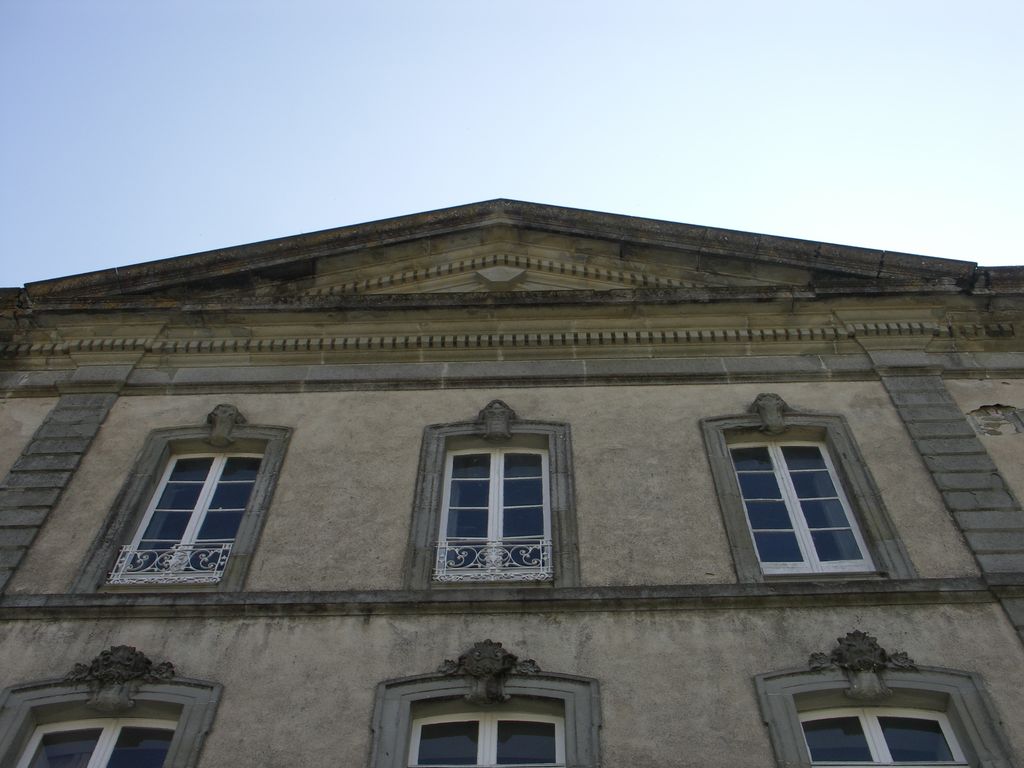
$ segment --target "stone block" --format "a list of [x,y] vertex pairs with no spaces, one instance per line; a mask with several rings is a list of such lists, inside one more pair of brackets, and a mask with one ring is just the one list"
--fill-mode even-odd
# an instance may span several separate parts
[[92,438],[82,437],[70,437],[68,438],[46,438],[34,440],[25,450],[25,454],[64,454],[68,453],[81,454],[87,449]]
[[1020,553],[992,554],[978,554],[977,558],[984,572],[999,573],[1024,573],[1024,552]]
[[1014,625],[1018,627],[1024,626],[1024,598],[1009,598],[1002,601],[1003,606]]
[[1024,515],[1019,511],[956,511],[952,515],[962,530],[966,531],[990,529],[1013,530],[1021,528]]
[[9,547],[28,547],[34,538],[38,530],[38,527],[0,527],[0,548]]
[[25,553],[26,547],[6,547],[0,546],[0,569],[10,568],[12,569],[17,567]]
[[970,437],[968,438],[937,438],[916,440],[916,446],[920,453],[928,455],[981,454],[987,452],[977,438]]
[[953,406],[898,406],[901,417],[906,421],[963,421],[963,415],[959,409]]
[[[1011,510],[1020,508],[1015,499],[1007,491],[966,491],[959,490],[943,492],[944,501],[951,510]],[[1021,520],[1024,521],[1024,513]]]
[[12,577],[14,572],[14,569],[0,568],[0,592],[2,592]]
[[3,482],[3,487],[14,488],[63,488],[71,476],[71,472],[35,471],[12,471]]
[[976,437],[975,431],[966,420],[961,418],[957,420],[933,422],[913,422],[906,425],[911,436],[916,439],[943,438],[969,438]]
[[930,388],[926,390],[909,391],[901,390],[890,392],[890,396],[895,404],[903,406],[926,406],[931,405],[956,406],[955,402],[946,390],[941,390]]
[[900,392],[926,392],[945,391],[945,386],[941,378],[935,375],[922,375],[918,376],[883,376],[881,380],[889,393]]
[[1024,529],[1017,531],[970,531],[965,533],[965,537],[973,550],[977,553],[1009,553],[1017,552],[1024,553]]
[[59,407],[52,410],[46,419],[47,423],[76,424],[99,424],[103,419],[105,415],[105,409],[102,410],[94,408],[65,408]]
[[56,502],[62,489],[29,489],[0,487],[0,509],[13,509],[23,507],[41,506],[50,507]]
[[932,476],[940,491],[965,490],[996,491],[1005,490],[1005,484],[1002,478],[997,472],[938,472]]
[[58,409],[71,408],[89,408],[100,409],[104,411],[110,408],[116,400],[117,396],[113,394],[104,393],[100,394],[86,394],[66,394],[61,396],[57,406]]
[[930,456],[923,457],[928,468],[933,472],[995,472],[996,468],[987,454],[970,454],[966,455]]
[[80,461],[81,455],[74,453],[65,453],[61,454],[35,454],[22,456],[13,466],[12,471],[45,471],[74,470]]
[[87,438],[91,439],[96,433],[99,427],[99,422],[74,424],[49,421],[41,426],[37,431],[35,435],[35,439],[50,438]]

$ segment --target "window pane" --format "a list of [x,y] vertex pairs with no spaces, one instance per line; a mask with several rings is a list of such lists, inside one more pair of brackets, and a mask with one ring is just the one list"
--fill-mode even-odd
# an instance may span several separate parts
[[419,747],[416,764],[421,766],[442,765],[477,765],[478,721],[467,722],[452,722],[423,725],[421,729]]
[[167,483],[156,507],[160,509],[189,510],[194,509],[200,493],[202,489],[202,485],[198,483]]
[[738,477],[742,495],[746,499],[778,499],[782,498],[775,475],[768,473],[740,473]]
[[155,511],[142,538],[145,541],[159,540],[174,541],[179,541],[191,518],[191,511],[170,511],[166,512]]
[[730,450],[735,468],[740,471],[747,470],[752,470],[771,471],[773,467],[771,461],[767,448],[763,447],[755,447],[751,448],[738,448]]
[[539,454],[505,454],[505,470],[504,474],[506,478],[517,477],[540,477],[542,473],[542,456]]
[[515,509],[506,509],[504,515],[502,536],[507,537],[529,536],[540,537],[544,536],[544,519],[542,507],[527,507]]
[[490,454],[472,454],[470,455],[459,455],[453,456],[453,461],[452,476],[458,478],[485,478],[489,477],[490,471]]
[[164,729],[127,727],[122,729],[113,752],[105,768],[162,768],[174,732]]
[[543,503],[543,481],[539,478],[534,479],[522,479],[506,480],[504,484],[504,506],[517,506],[538,505]]
[[554,764],[556,759],[555,727],[554,723],[523,722],[517,721],[499,721],[497,735],[497,765],[522,764],[530,765],[537,764]]
[[261,459],[257,457],[233,457],[226,460],[220,479],[222,481],[254,481],[261,463]]
[[816,762],[841,762],[872,761],[872,757],[858,717],[841,717],[824,719],[801,723],[803,728],[812,760]]
[[799,548],[796,537],[793,533],[775,533],[755,532],[754,537],[759,558],[763,563],[781,562],[803,562],[804,558]]
[[208,457],[204,458],[183,458],[176,461],[173,469],[168,480],[175,481],[186,481],[201,482],[205,480],[213,463],[213,457]]
[[230,541],[235,538],[243,515],[243,511],[229,511],[225,512],[211,511],[206,514],[197,536],[197,540],[214,541]]
[[101,733],[101,729],[82,730],[45,734],[28,768],[85,768],[92,754]]
[[782,446],[782,452],[787,465],[791,471],[795,470],[812,469],[825,469],[826,467],[824,460],[818,447],[814,446]]
[[849,523],[846,513],[838,499],[802,500],[801,505],[805,519],[809,528],[849,527]]
[[878,719],[891,754],[894,761],[921,762],[953,761],[953,755],[944,737],[939,722],[932,720],[898,717],[879,717]]
[[822,561],[858,560],[863,557],[851,530],[810,531],[818,558]]
[[484,509],[450,509],[448,515],[448,528],[447,535],[451,537],[473,537],[486,538],[488,534],[488,511]]
[[836,497],[835,487],[828,472],[823,470],[821,471],[799,472],[791,475],[794,487],[799,498],[830,497]]
[[244,509],[247,505],[253,487],[252,483],[241,483],[229,484],[219,483],[210,502],[210,509]]
[[453,507],[487,507],[489,503],[489,480],[454,480],[451,485],[450,499],[449,504]]
[[792,525],[787,508],[783,502],[752,501],[746,503],[748,518],[752,529],[792,529]]

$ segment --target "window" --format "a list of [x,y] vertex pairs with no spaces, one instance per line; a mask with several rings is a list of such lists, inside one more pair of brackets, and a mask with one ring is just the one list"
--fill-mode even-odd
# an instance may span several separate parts
[[[90,592],[104,588],[151,588],[163,585],[204,589],[240,590],[267,513],[282,464],[291,430],[284,427],[253,425],[241,421],[232,424],[229,441],[215,429],[224,419],[213,426],[165,428],[151,432],[102,529],[98,533],[72,592]],[[219,450],[226,440],[230,445]]]
[[822,445],[810,443],[785,443],[730,445],[730,453],[751,534],[763,573],[867,571],[873,566],[827,451]]
[[439,581],[541,581],[552,579],[547,451],[521,448],[497,448],[485,452],[466,450],[449,452],[446,462],[444,498],[434,578]]
[[916,571],[884,507],[883,501],[844,419],[838,415],[792,412],[778,396],[761,395],[755,402],[774,397],[783,408],[769,425],[756,413],[710,418],[701,422],[711,470],[739,581],[751,582],[794,575],[914,578]]
[[163,768],[176,725],[174,721],[137,719],[99,719],[41,726],[37,728],[17,768]]
[[410,766],[489,766],[516,765],[561,766],[565,764],[564,725],[561,717],[522,712],[500,712],[482,713],[465,712],[454,714],[420,718],[414,721],[410,749]]
[[911,764],[919,766],[966,765],[951,726],[944,714],[908,709],[847,708],[812,712],[801,715],[800,719],[806,745],[813,764],[832,766],[836,768],[868,764],[881,765],[898,765]]
[[405,586],[410,589],[428,589],[452,583],[508,583],[562,586],[578,586],[579,574],[570,428],[566,424],[521,419],[502,401],[493,401],[472,421],[427,426],[424,430],[412,515]]
[[0,765],[20,768],[194,768],[198,763],[203,740],[211,725],[221,691],[218,684],[182,678],[168,681],[132,684],[129,708],[110,717],[99,717],[91,701],[94,693],[87,685],[74,684],[62,679],[20,685],[0,692]]
[[776,757],[776,766],[828,766],[835,768],[864,765],[969,766],[973,768],[1011,768],[1010,752],[998,727],[1000,719],[991,709],[980,680],[969,673],[932,667],[918,667],[913,670],[888,669],[881,673],[888,692],[875,706],[850,707],[851,678],[845,670],[787,671],[755,677],[759,701]]
[[222,576],[243,515],[248,505],[262,459],[261,455],[249,454],[231,455],[210,454],[177,456],[170,461],[136,534],[132,542],[122,548],[109,578],[109,584],[186,584],[216,583]]

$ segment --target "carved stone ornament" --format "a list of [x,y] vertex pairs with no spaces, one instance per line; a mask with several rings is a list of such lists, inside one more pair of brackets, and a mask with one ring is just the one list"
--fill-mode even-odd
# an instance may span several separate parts
[[837,638],[837,644],[830,654],[815,653],[810,656],[809,663],[810,669],[814,671],[836,668],[844,670],[851,684],[845,693],[850,698],[868,701],[878,701],[891,695],[891,690],[885,685],[880,673],[886,670],[897,670],[912,671],[917,669],[914,662],[903,650],[889,653],[880,646],[876,638],[856,629],[841,638]]
[[211,433],[206,442],[217,447],[227,446],[234,442],[231,434],[235,425],[247,423],[245,418],[232,404],[219,404],[209,413],[206,420],[211,426]]
[[491,441],[503,441],[511,438],[510,424],[517,418],[515,411],[504,402],[500,400],[493,400],[478,413],[477,421],[482,424],[484,439]]
[[145,654],[130,646],[122,645],[103,651],[88,664],[77,664],[64,678],[69,682],[89,685],[92,694],[87,706],[107,714],[115,714],[129,710],[134,706],[133,697],[141,683],[153,683],[171,679],[176,674],[173,666],[169,661],[155,665]]
[[541,670],[532,659],[520,661],[518,657],[504,649],[501,644],[488,639],[477,643],[459,657],[457,661],[445,660],[439,668],[439,672],[446,675],[465,675],[470,683],[470,692],[465,695],[465,701],[475,704],[494,704],[506,702],[510,697],[504,690],[504,681],[512,674],[536,674]]
[[1019,409],[1013,406],[1001,404],[985,405],[969,412],[967,416],[978,433],[984,435],[1007,435],[1019,433],[1024,431],[1024,424]]
[[773,393],[761,393],[755,399],[748,410],[752,413],[756,413],[761,421],[760,432],[770,435],[780,435],[788,429],[784,417],[786,412],[790,410],[788,405],[780,395]]

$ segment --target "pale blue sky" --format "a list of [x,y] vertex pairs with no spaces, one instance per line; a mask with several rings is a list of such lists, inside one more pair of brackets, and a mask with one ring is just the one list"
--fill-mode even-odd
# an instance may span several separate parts
[[376,0],[0,0],[0,284],[4,286],[500,197],[997,264],[1023,263],[1024,4],[1018,0],[961,0],[594,1]]

